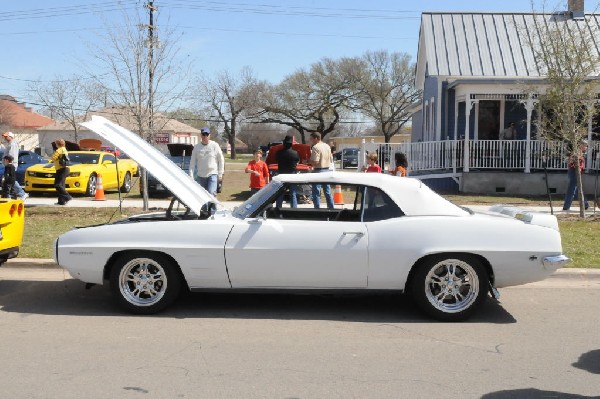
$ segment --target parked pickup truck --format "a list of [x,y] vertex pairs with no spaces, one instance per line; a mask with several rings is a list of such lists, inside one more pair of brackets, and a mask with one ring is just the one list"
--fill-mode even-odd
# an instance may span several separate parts
[[22,242],[24,227],[24,218],[25,210],[23,201],[19,200],[14,200],[6,198],[0,198],[0,266],[9,259],[17,257]]

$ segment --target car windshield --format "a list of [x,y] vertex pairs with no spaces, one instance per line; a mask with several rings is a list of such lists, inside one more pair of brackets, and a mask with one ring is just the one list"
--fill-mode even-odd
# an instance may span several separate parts
[[349,155],[354,156],[358,155],[358,149],[348,149],[344,150],[344,155],[347,156]]
[[257,192],[242,204],[234,209],[233,214],[236,218],[244,219],[247,217],[263,204],[267,200],[273,196],[283,185],[283,183],[279,181],[272,181],[262,189]]
[[69,158],[71,163],[90,164],[98,164],[99,162],[99,154],[89,153],[76,153],[70,152],[69,154]]

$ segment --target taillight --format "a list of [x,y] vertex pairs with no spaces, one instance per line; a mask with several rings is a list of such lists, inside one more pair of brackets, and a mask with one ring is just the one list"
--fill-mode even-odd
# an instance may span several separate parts
[[17,210],[17,208],[16,204],[12,204],[11,208],[10,206],[9,214],[12,218]]
[[18,208],[18,216],[21,216],[24,210],[24,206],[23,203],[19,203]]

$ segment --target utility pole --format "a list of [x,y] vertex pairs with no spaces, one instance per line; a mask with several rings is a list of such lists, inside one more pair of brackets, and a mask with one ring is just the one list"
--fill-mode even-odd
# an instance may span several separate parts
[[[154,24],[154,11],[158,10],[154,6],[154,1],[150,0],[143,6],[149,10],[148,39],[147,38],[148,54],[148,119],[148,124],[147,141],[151,143],[154,136],[154,129],[153,118],[154,120],[153,96],[154,72],[153,51],[156,41],[154,34],[155,27]],[[148,184],[147,173],[145,169],[143,169],[141,178],[143,187],[142,193],[143,203],[143,210],[149,210]]]
[[151,0],[144,6],[149,9],[148,41],[148,68],[149,88],[148,86],[149,94],[148,100],[149,122],[148,124],[149,128],[149,138],[151,139],[153,135],[153,83],[154,79],[153,60],[153,51],[155,43],[154,32],[154,11],[157,10],[154,6],[154,1]]

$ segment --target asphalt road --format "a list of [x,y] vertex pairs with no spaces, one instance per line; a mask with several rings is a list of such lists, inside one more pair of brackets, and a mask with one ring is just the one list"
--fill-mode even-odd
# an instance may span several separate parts
[[62,270],[45,265],[10,262],[0,270],[0,398],[437,398],[579,398],[600,397],[600,273],[589,270],[562,272],[543,282],[501,290],[501,301],[488,300],[478,314],[467,323],[439,323],[423,317],[406,298],[395,295],[373,296],[321,296],[188,294],[164,314],[148,317],[129,316],[114,307],[105,286],[85,290],[81,282],[69,278]]

